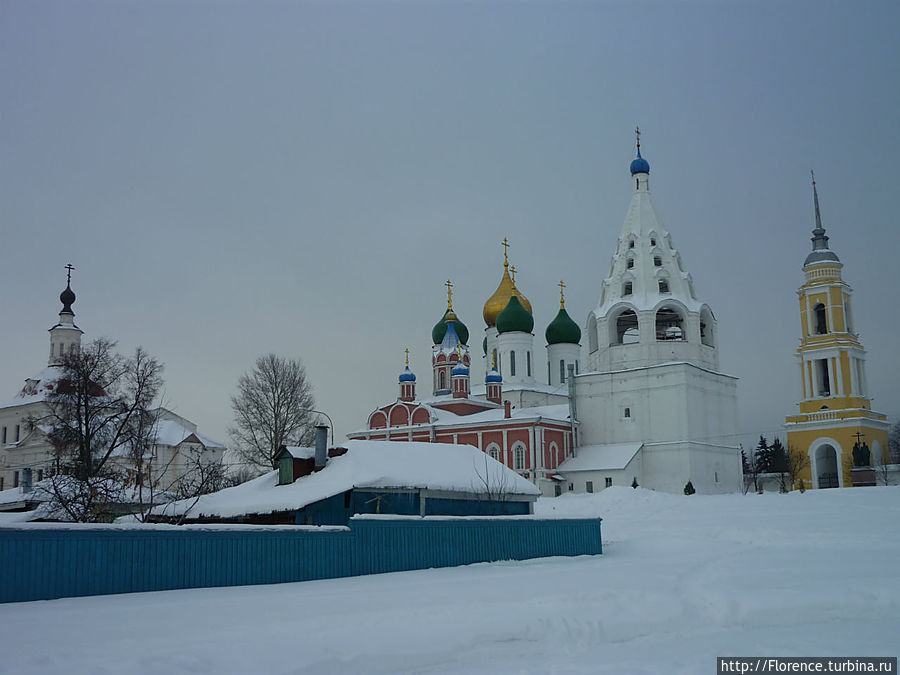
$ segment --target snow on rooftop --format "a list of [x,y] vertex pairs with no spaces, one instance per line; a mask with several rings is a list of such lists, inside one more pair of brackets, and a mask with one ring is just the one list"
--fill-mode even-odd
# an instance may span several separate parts
[[[457,425],[472,425],[505,420],[503,408],[493,408],[477,413],[462,415],[422,402],[416,402],[430,412],[431,421],[425,424],[394,427],[389,427],[392,431],[405,428],[420,426],[427,426],[432,424],[444,426]],[[539,417],[545,420],[569,424],[569,409],[568,404],[553,405],[513,408],[510,419],[515,420],[531,420]],[[362,434],[372,430],[366,427],[350,432],[354,434]],[[468,399],[448,399],[447,402],[452,401],[464,402]]]
[[157,445],[177,446],[193,434],[206,448],[223,448],[226,446],[222,442],[212,439],[196,432],[194,428],[185,424],[177,419],[159,418],[156,423],[156,441]]
[[25,384],[15,395],[12,400],[0,406],[0,408],[18,406],[45,400],[48,394],[51,393],[62,372],[59,366],[48,366],[33,376],[26,379]]
[[569,458],[559,465],[558,471],[562,472],[585,471],[598,471],[624,469],[642,447],[642,442],[631,443],[585,446],[576,448],[574,457]]
[[353,488],[409,488],[471,493],[483,492],[485,477],[493,490],[502,489],[511,494],[538,496],[540,492],[532,483],[472,446],[434,443],[353,440],[348,442],[346,455],[330,458],[323,469],[287,485],[277,485],[278,471],[273,471],[240,485],[211,494],[158,507],[153,511],[159,515],[181,515],[187,511],[191,517],[227,517],[295,510]]

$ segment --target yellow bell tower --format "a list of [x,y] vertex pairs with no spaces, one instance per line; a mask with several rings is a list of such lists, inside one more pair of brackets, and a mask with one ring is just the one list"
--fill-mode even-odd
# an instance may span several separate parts
[[806,485],[817,488],[854,486],[854,473],[859,481],[860,471],[854,472],[854,448],[857,456],[856,464],[865,464],[865,445],[872,467],[888,461],[888,423],[886,415],[872,411],[865,371],[866,355],[852,320],[851,305],[852,288],[841,277],[842,262],[828,246],[828,239],[822,226],[815,180],[812,176],[816,224],[812,239],[813,249],[804,262],[805,283],[798,290],[801,327],[801,338],[796,358],[800,368],[802,399],[799,404],[800,414],[786,417],[788,447],[809,459],[799,475]]

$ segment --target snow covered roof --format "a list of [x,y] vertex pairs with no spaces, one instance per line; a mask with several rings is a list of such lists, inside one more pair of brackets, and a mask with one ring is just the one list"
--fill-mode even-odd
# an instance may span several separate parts
[[172,419],[160,418],[156,424],[156,441],[157,445],[177,446],[192,435],[207,448],[225,448],[224,443],[205,436],[195,431],[195,427],[189,426],[177,419]]
[[315,459],[315,447],[285,446],[284,448],[294,459]]
[[[534,420],[540,417],[544,420],[569,424],[569,409],[568,404],[564,404],[518,408],[513,409],[509,419],[504,417],[505,413],[504,408],[493,408],[477,413],[462,415],[421,402],[417,402],[429,412],[431,421],[420,425],[406,425],[394,427],[390,427],[391,431],[413,427],[434,425],[441,426],[468,426],[493,422]],[[351,435],[364,434],[372,430],[365,428],[352,431]],[[453,399],[448,397],[444,402],[456,401],[464,402],[469,399]]]
[[31,403],[44,401],[49,394],[53,391],[62,371],[59,366],[48,366],[33,376],[26,379],[25,384],[15,396],[12,400],[1,406],[1,408],[24,405]]
[[295,510],[353,488],[391,488],[424,489],[475,494],[485,491],[485,478],[493,491],[500,489],[515,495],[539,496],[540,492],[532,483],[472,446],[434,443],[354,440],[347,443],[347,454],[331,458],[323,469],[287,485],[277,485],[278,471],[273,471],[240,485],[194,499],[183,500],[155,508],[156,515],[180,515],[186,512],[192,517],[227,517]]
[[617,470],[626,468],[629,463],[643,446],[642,442],[631,443],[598,445],[579,447],[575,449],[576,455],[566,460],[558,466],[558,471],[563,472]]

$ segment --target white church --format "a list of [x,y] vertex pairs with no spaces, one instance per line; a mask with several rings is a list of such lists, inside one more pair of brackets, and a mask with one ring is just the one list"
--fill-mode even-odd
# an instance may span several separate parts
[[632,196],[608,275],[602,282],[598,302],[585,321],[586,345],[580,327],[568,316],[562,291],[559,312],[545,331],[547,382],[540,382],[531,304],[520,290],[506,253],[500,285],[483,307],[485,384],[470,384],[468,330],[453,309],[449,285],[447,310],[432,332],[432,393],[418,398],[415,375],[406,368],[399,377],[400,397],[370,414],[366,427],[349,434],[349,438],[465,443],[474,445],[534,482],[548,496],[566,491],[593,492],[614,485],[636,485],[669,492],[682,492],[689,481],[700,494],[740,491],[743,465],[737,440],[737,378],[719,372],[717,325],[712,309],[698,298],[690,274],[654,206],[650,191],[650,165],[641,155],[639,134],[636,155],[630,166]]

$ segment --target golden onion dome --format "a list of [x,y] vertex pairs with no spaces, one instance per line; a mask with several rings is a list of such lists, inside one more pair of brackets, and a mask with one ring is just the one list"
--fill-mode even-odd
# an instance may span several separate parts
[[513,295],[517,296],[529,313],[533,312],[531,304],[521,293],[515,285],[509,273],[509,264],[506,259],[504,262],[504,271],[499,285],[493,294],[486,302],[483,309],[483,317],[487,327],[493,327],[496,323],[497,316],[505,309]]

